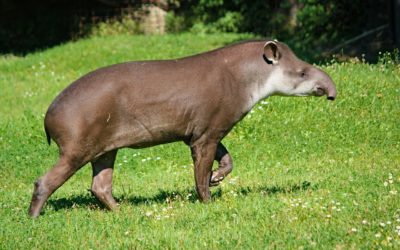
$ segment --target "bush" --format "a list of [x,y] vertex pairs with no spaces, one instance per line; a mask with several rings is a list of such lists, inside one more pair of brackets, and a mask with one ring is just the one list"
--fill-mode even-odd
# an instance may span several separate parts
[[[352,1],[342,0],[291,0],[269,1],[257,0],[253,1],[237,0],[188,0],[179,2],[178,7],[175,11],[175,16],[183,16],[189,30],[198,33],[239,32],[248,32],[265,37],[276,38],[285,42],[304,58],[314,61],[319,59],[322,52],[340,43],[365,31],[390,22],[389,17],[390,3],[385,0],[356,0]],[[386,39],[390,39],[390,34],[385,34]]]
[[238,12],[233,12],[229,11],[225,13],[225,15],[220,18],[212,25],[211,25],[216,31],[227,32],[237,32],[240,30],[240,26],[243,21],[243,16]]
[[175,15],[174,12],[168,12],[166,16],[166,31],[170,33],[178,33],[187,30],[188,28],[187,24],[185,20],[184,16]]
[[90,27],[90,31],[88,33],[89,36],[102,36],[122,34],[127,34],[129,35],[143,33],[143,32],[139,24],[135,21],[133,19],[131,15],[124,15],[121,20],[114,19],[99,23]]

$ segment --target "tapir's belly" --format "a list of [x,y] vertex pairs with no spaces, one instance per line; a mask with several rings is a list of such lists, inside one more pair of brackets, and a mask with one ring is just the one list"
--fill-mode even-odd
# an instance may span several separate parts
[[105,109],[106,112],[100,113],[90,127],[98,127],[99,131],[99,135],[93,135],[97,138],[105,138],[104,146],[117,148],[124,147],[140,148],[187,139],[192,133],[190,117],[185,112],[185,108],[180,104],[174,104],[170,102],[161,102],[156,105],[154,102],[150,104],[145,101],[140,100],[128,105],[124,105],[117,103],[113,108]]
[[118,125],[118,129],[114,133],[113,139],[115,139],[118,147],[127,147],[138,148],[151,146],[166,143],[183,140],[189,136],[187,129],[178,122],[173,122],[169,120],[162,120],[158,119],[158,121],[150,122],[146,121],[144,122],[137,119],[131,122]]

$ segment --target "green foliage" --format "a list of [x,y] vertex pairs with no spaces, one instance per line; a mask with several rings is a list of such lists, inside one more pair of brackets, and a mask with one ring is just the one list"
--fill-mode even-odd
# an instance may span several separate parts
[[194,24],[190,30],[191,32],[196,33],[200,32],[201,33],[205,33],[212,34],[224,32],[232,32],[234,33],[239,31],[241,22],[242,22],[243,18],[243,17],[240,13],[236,12],[230,12],[228,11],[221,17],[214,22],[209,24],[205,24],[204,22],[198,22]]
[[130,35],[139,34],[143,33],[139,23],[133,19],[131,15],[125,15],[123,16],[122,16],[121,20],[115,19],[106,20],[106,21],[98,23],[99,24],[92,25],[89,27],[90,31],[88,33],[89,36],[97,36],[120,35]]
[[385,67],[397,67],[400,63],[400,54],[399,49],[395,49],[392,53],[389,52],[379,53],[378,64],[379,64]]
[[332,14],[335,8],[332,3],[326,4],[322,4],[321,2],[313,0],[299,0],[305,6],[300,9],[297,14],[297,19],[298,25],[295,29],[302,33],[298,38],[302,44],[312,44],[312,47],[322,43],[325,44],[331,40],[331,39],[335,39],[337,34],[331,34],[333,25],[329,23],[329,18]]
[[238,32],[239,30],[240,25],[243,20],[243,16],[238,12],[234,12],[228,11],[211,26],[215,31],[224,32]]
[[180,16],[176,15],[172,12],[168,12],[166,16],[166,31],[169,33],[178,33],[188,29],[187,24],[185,21],[185,20],[184,16]]
[[115,36],[95,37],[70,43],[24,57],[0,56],[0,216],[2,224],[0,228],[0,249],[7,249],[206,249],[391,249],[400,249],[400,156],[399,105],[400,67],[397,54],[382,54],[379,64],[367,64],[360,60],[343,63],[335,62],[323,66],[337,84],[339,98],[334,102],[328,102],[323,98],[295,98],[273,97],[258,104],[234,129],[223,141],[234,158],[235,167],[231,175],[218,187],[212,189],[213,201],[208,204],[198,203],[196,197],[190,151],[182,142],[138,150],[123,149],[119,151],[114,173],[114,194],[120,203],[119,211],[109,212],[102,208],[87,190],[91,183],[91,169],[89,165],[84,167],[52,195],[44,210],[44,214],[36,220],[26,217],[34,180],[48,170],[59,156],[56,145],[47,146],[43,129],[43,115],[53,98],[71,82],[80,76],[99,67],[123,61],[176,58],[209,50],[250,36],[220,33],[216,35],[199,35],[189,34],[158,36]]
[[384,0],[357,0],[353,1],[339,0],[302,0],[264,1],[226,0],[193,0],[186,4],[183,4],[188,1],[182,1],[179,9],[175,10],[178,16],[183,16],[188,28],[195,33],[242,32],[248,32],[265,37],[275,38],[286,42],[298,53],[313,61],[319,61],[322,57],[322,53],[344,41],[367,30],[390,22],[388,13],[390,4]]
[[227,32],[239,32],[244,18],[241,13],[237,11],[233,11],[226,7],[223,0],[200,0],[199,4],[197,5],[189,12],[192,17],[187,19],[193,23],[192,32],[210,33]]

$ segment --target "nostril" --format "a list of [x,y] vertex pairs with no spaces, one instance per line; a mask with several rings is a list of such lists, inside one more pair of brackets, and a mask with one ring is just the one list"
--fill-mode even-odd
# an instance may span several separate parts
[[328,96],[327,99],[331,101],[334,101],[335,99],[335,97],[333,96]]

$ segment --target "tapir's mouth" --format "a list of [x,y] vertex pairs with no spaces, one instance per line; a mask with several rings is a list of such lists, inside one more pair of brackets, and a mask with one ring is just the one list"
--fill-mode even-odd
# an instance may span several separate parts
[[321,96],[325,95],[325,90],[323,88],[319,87],[318,86],[315,92],[315,96]]

